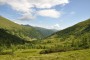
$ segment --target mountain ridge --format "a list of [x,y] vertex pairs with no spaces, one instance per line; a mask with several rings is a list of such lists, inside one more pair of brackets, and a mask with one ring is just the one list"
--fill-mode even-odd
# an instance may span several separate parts
[[[1,16],[0,16],[0,33],[2,34],[0,35],[1,37],[0,37],[1,44],[8,44],[9,42],[10,44],[18,43],[19,44],[20,42],[18,43],[18,41],[21,41],[22,42],[23,39],[24,43],[27,41],[39,40],[45,37],[44,34],[43,34],[34,27],[33,26],[23,26],[23,25],[20,25],[11,21],[8,19]],[[2,38],[2,37],[5,37],[5,38]],[[16,37],[16,40],[15,40],[15,37]],[[9,34],[10,36],[8,36]],[[5,43],[3,41],[5,41]],[[4,35],[6,35],[4,36]],[[10,37],[11,36],[11,38]],[[14,37],[14,36],[16,36]],[[2,41],[2,40],[4,40]],[[14,41],[12,42],[12,41]],[[50,31],[49,32],[50,32]],[[13,38],[12,38],[13,37]],[[7,41],[6,41],[7,40]],[[11,42],[11,43],[10,42]]]
[[41,47],[47,49],[45,50],[40,52],[42,53],[46,53],[57,52],[61,52],[73,50],[84,49],[90,48],[90,19],[88,19],[86,20],[81,22],[74,25],[63,30],[57,32],[49,36],[43,40],[37,43],[37,45],[40,45]]

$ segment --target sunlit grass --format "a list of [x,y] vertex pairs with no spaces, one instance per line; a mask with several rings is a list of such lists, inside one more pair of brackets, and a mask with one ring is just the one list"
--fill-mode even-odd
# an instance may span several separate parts
[[[23,50],[18,50],[12,55],[8,54],[4,55],[0,55],[0,60],[8,60],[6,59],[11,60],[90,60],[90,49],[82,50],[73,51],[63,52],[54,53],[46,54],[39,54],[39,52],[43,49],[27,49]],[[8,51],[10,51],[9,49]],[[5,52],[7,52],[6,50]]]

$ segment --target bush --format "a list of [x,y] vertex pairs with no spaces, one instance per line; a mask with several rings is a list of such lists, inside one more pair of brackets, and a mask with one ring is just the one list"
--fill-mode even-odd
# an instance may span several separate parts
[[1,55],[3,51],[3,47],[0,46],[0,53]]
[[40,51],[40,54],[45,54],[57,52],[64,52],[69,51],[69,48],[62,47],[60,48],[52,48]]

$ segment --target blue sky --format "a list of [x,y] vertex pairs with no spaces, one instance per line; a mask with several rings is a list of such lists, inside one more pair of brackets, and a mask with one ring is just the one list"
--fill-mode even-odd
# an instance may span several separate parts
[[19,24],[28,24],[30,25],[42,27],[52,29],[64,29],[77,23],[87,19],[90,18],[90,0],[20,0],[22,1],[16,0],[0,0],[0,15],[9,19],[12,21],[13,21]]

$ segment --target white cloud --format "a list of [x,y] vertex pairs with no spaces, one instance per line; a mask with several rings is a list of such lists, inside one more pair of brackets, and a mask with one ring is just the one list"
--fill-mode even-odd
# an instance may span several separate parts
[[25,13],[27,14],[23,14],[22,17],[19,18],[19,20],[31,20],[35,19],[35,15],[34,17],[31,13]]
[[[29,14],[33,14],[32,11],[33,13],[33,9],[31,8],[37,7],[35,8],[40,8],[45,9],[46,8],[50,9],[50,8],[55,6],[58,5],[65,5],[70,2],[68,1],[70,0],[0,0],[0,4],[3,5],[1,4],[6,4],[10,6],[11,6],[12,9],[18,11],[18,12],[22,12],[22,14],[25,14],[27,13],[28,16],[28,12]],[[58,14],[56,13],[55,13],[56,15]],[[51,10],[51,12],[52,12],[52,11]],[[46,15],[45,14],[45,16],[46,16]],[[32,18],[32,17],[31,16],[31,18]],[[25,15],[25,16],[26,16],[26,15]]]
[[61,5],[69,3],[69,1],[67,0],[29,0],[30,4],[34,5],[38,8],[50,8],[57,5]]
[[29,12],[32,10],[30,8],[32,7],[28,1],[26,0],[0,0],[1,3],[6,4],[12,7],[14,10],[19,11],[24,13]]
[[43,16],[54,18],[56,18],[60,17],[61,13],[57,11],[54,9],[48,9],[46,10],[41,10],[37,12],[38,15]]
[[55,29],[60,30],[60,25],[58,24],[54,24],[56,25],[51,26],[51,29]]

